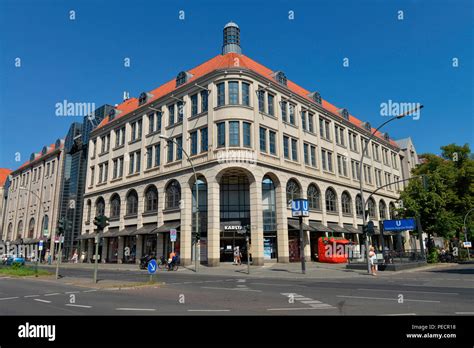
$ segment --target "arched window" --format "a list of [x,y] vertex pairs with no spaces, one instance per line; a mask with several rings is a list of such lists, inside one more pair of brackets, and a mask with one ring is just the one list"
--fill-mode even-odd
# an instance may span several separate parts
[[181,190],[178,181],[174,180],[167,185],[166,190],[166,208],[170,209],[171,208],[179,208],[179,204],[181,199]]
[[264,232],[271,231],[276,231],[276,198],[275,185],[273,181],[269,176],[265,176],[262,181],[262,200],[263,222],[263,228]]
[[288,181],[286,189],[287,198],[287,202],[289,205],[291,201],[295,199],[301,198],[301,189],[299,185],[295,180],[292,179]]
[[111,200],[111,208],[110,217],[113,218],[118,218],[120,217],[121,203],[120,196],[117,194],[113,194]]
[[[202,212],[206,212],[207,210],[207,183],[205,179],[203,178],[198,178],[198,191],[199,207],[199,211]],[[196,185],[194,182],[191,186],[192,194],[193,213],[197,212],[196,211]]]
[[101,197],[99,197],[96,202],[96,216],[101,216],[105,214],[105,202],[103,198]]
[[326,205],[326,211],[329,212],[337,212],[337,197],[335,192],[334,189],[330,188],[329,187],[326,191],[325,197]]
[[148,187],[146,191],[145,192],[145,212],[156,212],[158,209],[158,193],[157,188],[153,185],[149,187]]
[[136,191],[135,190],[131,190],[127,195],[126,202],[127,200],[127,210],[126,214],[129,215],[136,215],[138,211],[138,196]]
[[356,202],[355,200],[356,206],[356,215],[359,216],[363,216],[363,212],[362,201],[360,194],[359,193],[356,197]]
[[7,240],[11,241],[12,237],[13,230],[13,226],[12,223],[9,223],[7,231],[6,241]]
[[348,192],[346,191],[344,191],[341,196],[341,201],[342,213],[345,214],[349,215],[352,214],[352,205],[351,198]]
[[321,196],[319,188],[315,185],[314,184],[310,184],[307,191],[307,197],[308,201],[309,209],[320,210],[321,210]]
[[18,223],[17,228],[17,239],[18,239],[22,238],[23,228],[23,222],[21,219]]
[[370,198],[367,204],[368,209],[369,213],[369,217],[375,219],[376,217],[376,206],[375,202],[373,198]]
[[28,232],[28,238],[33,238],[34,236],[35,222],[34,218],[31,218],[29,223]]
[[382,200],[380,200],[379,205],[379,216],[380,220],[385,220],[387,217],[386,212],[387,214],[387,208],[385,202]]
[[397,214],[395,206],[393,202],[390,202],[389,205],[389,209],[390,217],[391,219],[395,219],[397,216]]
[[91,200],[89,199],[87,202],[87,220],[85,221],[90,222],[91,218],[92,208]]

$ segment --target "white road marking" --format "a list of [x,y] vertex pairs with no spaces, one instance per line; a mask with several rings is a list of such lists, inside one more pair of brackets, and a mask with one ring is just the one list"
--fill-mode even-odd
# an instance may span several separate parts
[[24,296],[24,298],[25,298],[39,297],[41,295],[28,295]]
[[46,303],[51,303],[51,301],[44,300],[40,299],[33,299],[36,301]]
[[301,302],[306,301],[310,301],[314,300],[312,298],[302,297],[296,297],[295,295],[294,299],[298,301],[303,301]]
[[146,308],[116,308],[116,310],[123,311],[156,311],[156,309]]
[[310,300],[308,301],[301,301],[301,303],[308,304],[318,303],[320,304],[323,302],[315,300]]
[[10,297],[6,298],[0,298],[0,300],[6,300],[17,299],[20,297]]
[[65,292],[65,294],[70,294],[81,293],[78,291],[72,291],[68,292]]
[[329,307],[313,307],[295,308],[291,307],[287,308],[272,308],[266,310],[270,311],[284,311],[301,310],[307,310],[324,309],[335,309],[337,308],[331,306]]
[[211,287],[202,287],[200,288],[207,289],[221,290],[238,291],[256,292],[263,292],[260,290],[256,290],[244,288],[229,288]]
[[[345,298],[365,299],[380,300],[385,300],[398,301],[398,298],[385,298],[371,297],[355,296],[351,296],[339,295],[336,297]],[[439,302],[441,301],[427,300],[423,300],[407,299],[403,299],[403,301],[418,302],[441,303]]]
[[73,307],[88,308],[92,308],[92,306],[84,305],[70,304],[66,304],[64,305]]
[[94,292],[98,291],[95,289],[91,289],[93,290],[89,290],[83,291],[85,293]]
[[237,282],[241,283],[242,282],[246,282],[246,280],[244,279],[238,279]]
[[474,312],[455,312],[455,314],[462,315],[474,315]]
[[189,309],[186,311],[191,312],[228,312],[231,310],[225,309],[219,310],[203,309]]
[[416,313],[398,313],[396,314],[381,314],[381,316],[416,316]]
[[51,293],[47,294],[44,294],[44,296],[50,296],[61,295],[58,293]]
[[383,289],[358,289],[356,290],[367,291],[388,291],[402,293],[407,292],[422,293],[435,294],[454,295],[459,295],[459,293],[440,292],[419,291],[411,290],[413,291],[407,290],[401,290]]

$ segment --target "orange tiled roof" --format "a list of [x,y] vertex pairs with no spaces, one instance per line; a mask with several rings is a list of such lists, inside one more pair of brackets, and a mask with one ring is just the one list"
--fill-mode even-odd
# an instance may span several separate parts
[[0,168],[0,187],[3,187],[8,176],[8,175],[13,171],[7,168]]
[[[17,169],[15,171],[22,169],[27,166],[34,162],[39,161],[49,154],[55,151],[56,149],[56,145],[54,144],[50,144],[48,147],[49,149],[45,155],[41,155],[33,160],[34,161],[28,161],[24,163]],[[60,148],[64,147],[63,146],[63,142],[61,142]],[[34,153],[37,154],[39,154],[38,153]],[[42,152],[38,152],[40,153]]]
[[[220,69],[240,67],[251,70],[266,78],[272,79],[273,71],[250,58],[242,54],[233,53],[229,53],[224,55],[218,55],[202,64],[194,68],[186,71],[193,76],[187,80],[187,84],[213,71]],[[169,81],[157,88],[149,92],[153,96],[146,102],[148,104],[176,90],[175,79]],[[122,112],[116,114],[115,119],[120,118],[138,109],[138,98],[130,98],[117,106],[116,109]],[[287,84],[288,89],[311,102],[313,100],[308,96],[310,92],[288,79]],[[339,108],[323,99],[322,104],[323,108],[339,116]],[[363,130],[362,122],[354,116],[350,115],[348,120],[352,123]],[[109,122],[109,118],[107,115],[97,128],[101,128]],[[390,139],[390,144],[395,147],[400,148],[394,140]],[[385,141],[381,132],[377,132],[376,136]],[[372,128],[372,132],[376,129]]]

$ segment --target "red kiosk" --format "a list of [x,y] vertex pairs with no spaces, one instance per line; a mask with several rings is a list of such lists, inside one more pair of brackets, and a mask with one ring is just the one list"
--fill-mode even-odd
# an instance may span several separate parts
[[347,244],[349,244],[349,241],[341,237],[320,237],[318,240],[318,250],[319,262],[330,263],[348,263],[348,255]]

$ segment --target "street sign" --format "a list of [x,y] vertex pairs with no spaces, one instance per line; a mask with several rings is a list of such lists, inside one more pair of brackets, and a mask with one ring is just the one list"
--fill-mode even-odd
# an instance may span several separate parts
[[385,220],[383,221],[383,225],[384,231],[398,231],[411,230],[415,230],[416,228],[416,223],[414,218],[408,218],[410,219],[390,220]]
[[177,236],[177,230],[175,229],[170,229],[170,241],[172,242],[176,242]]
[[463,242],[463,246],[466,248],[471,248],[472,247],[472,243],[470,242]]
[[43,240],[40,240],[39,243],[39,251],[42,251],[43,249]]
[[156,260],[152,259],[153,260],[150,260],[147,267],[149,274],[154,274],[156,272],[157,266]]
[[294,217],[309,216],[308,202],[307,199],[295,199],[291,201],[292,215]]

